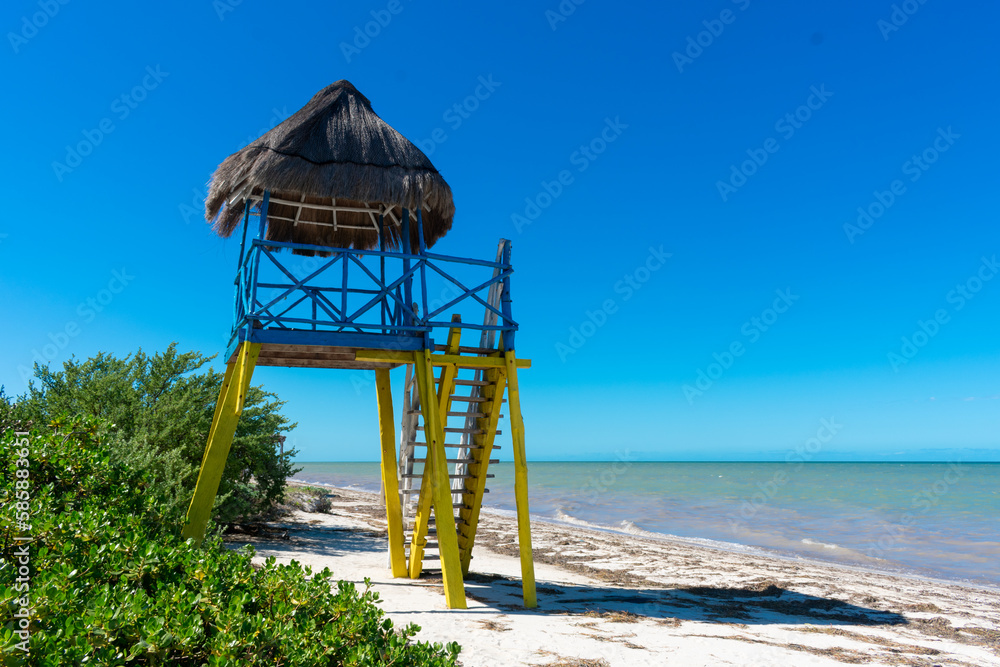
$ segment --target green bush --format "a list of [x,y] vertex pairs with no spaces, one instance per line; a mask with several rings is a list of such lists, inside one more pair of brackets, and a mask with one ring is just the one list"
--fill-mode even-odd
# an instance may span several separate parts
[[[420,629],[412,625],[397,631],[377,606],[378,595],[345,582],[334,583],[329,569],[314,575],[296,563],[282,567],[270,559],[258,569],[251,565],[252,550],[227,551],[216,538],[199,548],[174,536],[175,517],[165,510],[163,493],[147,474],[113,460],[102,423],[90,417],[58,421],[19,440],[11,429],[0,435],[2,483],[0,586],[0,629],[3,664],[56,665],[272,666],[348,665],[456,665],[459,646],[415,643],[409,639]],[[17,588],[20,535],[31,536],[28,590]],[[18,613],[23,604],[31,608],[27,658],[18,646]],[[18,526],[17,490],[30,494],[30,529]]]
[[[193,352],[179,354],[174,343],[164,352],[150,356],[140,351],[121,359],[102,352],[84,362],[70,359],[59,372],[36,364],[28,392],[19,399],[15,414],[23,420],[43,424],[58,414],[84,414],[97,416],[115,425],[115,434],[110,441],[112,460],[149,473],[152,486],[158,490],[169,512],[185,512],[193,492],[223,377],[222,373],[201,369],[212,358]],[[263,512],[282,497],[286,478],[295,473],[291,460],[295,450],[277,454],[274,437],[295,427],[279,412],[284,403],[260,387],[250,387],[219,488],[214,515],[223,524]]]
[[26,427],[21,424],[16,415],[15,407],[5,392],[5,387],[0,384],[0,433],[10,429],[21,430]]

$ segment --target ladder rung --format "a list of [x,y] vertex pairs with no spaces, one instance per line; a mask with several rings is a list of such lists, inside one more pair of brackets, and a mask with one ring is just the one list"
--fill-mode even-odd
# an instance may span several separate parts
[[[448,463],[457,463],[472,464],[481,463],[471,458],[450,458],[445,460]],[[410,459],[414,463],[425,463],[427,459],[423,458]],[[499,463],[499,459],[490,459],[489,464]]]
[[[484,449],[480,446],[471,444],[463,445],[459,443],[447,443],[442,443],[444,448],[460,448],[464,447],[471,450],[476,449]],[[426,442],[410,441],[407,445],[420,446],[426,446]],[[501,449],[501,445],[494,444],[492,448],[496,450]],[[502,434],[502,431],[497,431],[497,435]]]
[[[445,433],[467,433],[473,435],[481,435],[486,432],[482,429],[474,428],[475,429],[458,428],[450,427],[452,428],[447,427],[443,429]],[[417,426],[416,430],[420,431],[425,430],[423,426]]]
[[[464,474],[462,475],[448,475],[448,478],[453,480],[458,479],[473,479],[477,477],[476,475],[468,474]],[[418,479],[422,478],[423,474],[402,474],[400,477],[403,479]],[[487,479],[495,476],[491,474],[487,474]]]
[[[424,534],[425,538],[437,537],[437,531],[435,527],[429,526],[427,530]],[[404,531],[404,537],[408,544],[412,541],[413,530]],[[467,525],[464,519],[456,516],[456,525]]]
[[489,386],[493,383],[483,380],[474,380],[456,379],[452,382],[457,385],[470,386],[476,386],[480,387]]
[[[470,417],[477,418],[488,418],[490,415],[477,411],[473,411],[469,412],[465,411],[449,411],[447,414],[448,417],[461,417],[466,418]],[[421,411],[417,410],[411,410],[406,413],[412,415],[422,415]],[[498,417],[502,420],[505,416],[502,412]]]
[[[478,411],[449,411],[447,414],[448,417],[460,417],[487,418],[488,415]],[[407,415],[422,415],[421,410],[411,410],[407,411]],[[499,416],[503,418],[504,414]]]
[[[419,488],[412,488],[410,489],[400,489],[398,493],[405,495],[417,495],[421,492]],[[474,495],[474,492],[463,488],[460,492],[463,495]],[[483,493],[489,493],[489,488],[484,488]],[[466,509],[471,509],[471,507],[466,506],[462,505]],[[454,491],[456,494],[460,491]],[[493,477],[493,474],[488,476]]]
[[494,400],[483,397],[464,396],[458,395],[453,395],[449,398],[453,401],[463,401],[473,403],[484,403]]
[[[456,524],[463,525],[467,522],[460,517],[456,515],[455,520]],[[429,518],[428,523],[429,526],[436,526],[436,517],[433,516]]]

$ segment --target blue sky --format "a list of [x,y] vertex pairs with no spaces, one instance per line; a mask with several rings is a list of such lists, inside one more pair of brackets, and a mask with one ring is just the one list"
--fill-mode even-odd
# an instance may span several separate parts
[[[822,459],[1000,459],[999,280],[993,280],[1000,236],[996,223],[998,6],[976,2],[772,4],[750,0],[683,3],[442,3],[192,2],[157,5],[13,0],[0,10],[3,41],[6,211],[0,222],[1,381],[12,394],[25,389],[19,370],[38,358],[60,364],[71,355],[163,349],[173,340],[182,348],[221,353],[229,327],[238,241],[215,237],[199,214],[207,180],[219,162],[308,101],[317,90],[342,77],[354,82],[388,123],[424,148],[456,193],[454,229],[435,249],[448,254],[492,258],[499,237],[512,239],[519,354],[534,361],[522,378],[529,458],[778,459],[822,433],[826,441],[810,455]],[[300,460],[371,460],[377,457],[374,386],[357,385],[347,372],[260,368],[254,379],[287,400]]]

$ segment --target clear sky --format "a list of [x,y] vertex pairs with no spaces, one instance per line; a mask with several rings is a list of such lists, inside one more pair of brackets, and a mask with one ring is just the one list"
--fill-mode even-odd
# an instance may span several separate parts
[[[424,148],[454,190],[457,209],[453,230],[435,247],[439,252],[492,259],[499,237],[512,239],[519,355],[534,360],[521,379],[530,459],[778,459],[820,435],[811,458],[1000,460],[1000,290],[996,201],[1000,134],[997,129],[1000,6],[974,1],[767,3],[750,0],[677,3],[546,2],[460,3],[225,0],[169,3],[8,0],[1,9],[5,202],[0,220],[0,380],[11,394],[25,390],[19,367],[106,352],[159,351],[175,340],[181,349],[220,353],[229,329],[238,240],[214,237],[201,214],[206,182],[218,163],[342,77],[354,82],[384,120]],[[253,378],[286,399],[301,460],[377,459],[374,385],[352,382],[350,372],[261,368]]]

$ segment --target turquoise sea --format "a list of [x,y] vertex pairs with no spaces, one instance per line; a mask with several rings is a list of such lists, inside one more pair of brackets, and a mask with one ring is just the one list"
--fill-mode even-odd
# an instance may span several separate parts
[[[685,538],[721,548],[815,559],[996,587],[1000,586],[1000,463],[844,463],[618,462],[530,462],[529,471],[531,513],[539,518],[618,531]],[[378,492],[380,481],[378,463],[299,463],[298,480]],[[514,510],[513,463],[494,464],[484,507],[506,513]]]

